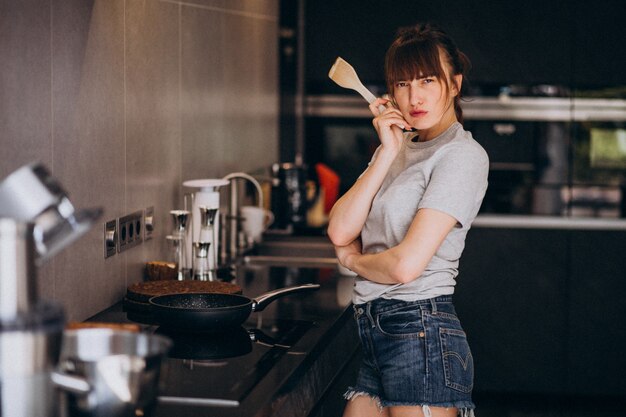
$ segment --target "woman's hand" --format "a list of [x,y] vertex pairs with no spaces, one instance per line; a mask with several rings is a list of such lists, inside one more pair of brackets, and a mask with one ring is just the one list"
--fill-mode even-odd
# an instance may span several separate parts
[[[373,124],[377,132],[382,145],[384,149],[388,149],[397,153],[401,148],[403,140],[403,134],[402,129],[410,129],[411,127],[398,109],[392,106],[388,106],[390,100],[383,98],[378,98],[369,105],[370,110],[374,116]],[[379,106],[387,107],[384,111],[380,112]]]
[[341,264],[342,265],[351,270],[351,265],[355,255],[362,255],[362,246],[361,242],[360,237],[345,246],[335,246],[335,251],[338,259]]

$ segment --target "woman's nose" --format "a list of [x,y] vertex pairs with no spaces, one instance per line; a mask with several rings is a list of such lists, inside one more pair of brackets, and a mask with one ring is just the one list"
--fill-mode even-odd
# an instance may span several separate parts
[[410,92],[410,103],[413,107],[414,106],[418,105],[424,102],[423,101],[422,95],[419,89],[415,87],[411,87]]

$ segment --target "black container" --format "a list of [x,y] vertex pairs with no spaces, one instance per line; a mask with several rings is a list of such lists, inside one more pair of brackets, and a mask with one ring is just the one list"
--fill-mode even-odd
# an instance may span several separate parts
[[274,178],[271,197],[272,208],[275,218],[272,228],[277,229],[297,229],[306,227],[306,216],[308,205],[306,193],[307,167],[304,165],[297,165],[293,163],[284,163],[280,164],[274,164],[272,167]]

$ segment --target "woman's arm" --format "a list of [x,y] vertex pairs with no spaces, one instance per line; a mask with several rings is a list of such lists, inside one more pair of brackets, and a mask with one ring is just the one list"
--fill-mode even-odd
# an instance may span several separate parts
[[359,237],[371,207],[372,202],[397,154],[381,147],[375,160],[355,183],[334,205],[329,215],[329,221],[327,232],[330,239],[335,246],[343,246],[347,245]]
[[381,142],[381,146],[376,157],[370,166],[348,191],[334,205],[329,215],[329,222],[327,230],[328,236],[335,246],[346,246],[359,237],[371,207],[372,202],[391,166],[402,147],[403,135],[401,127],[409,126],[398,109],[388,108],[382,113],[378,111],[378,106],[387,104],[389,100],[379,98],[370,104],[370,109],[374,115],[373,123]]
[[404,239],[396,246],[376,254],[361,254],[361,247],[359,239],[346,245],[336,247],[337,256],[341,264],[365,278],[371,281],[386,284],[408,283],[418,278],[422,273],[448,234],[457,223],[455,218],[443,212],[433,209],[423,208],[418,211]]

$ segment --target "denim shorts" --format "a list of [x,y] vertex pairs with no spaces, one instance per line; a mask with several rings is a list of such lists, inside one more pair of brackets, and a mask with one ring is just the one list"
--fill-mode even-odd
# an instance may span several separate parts
[[474,407],[471,397],[474,373],[473,358],[450,296],[440,296],[432,299],[409,302],[397,300],[378,299],[371,302],[354,306],[364,357],[355,386],[350,388],[346,394],[347,400],[359,395],[366,395],[377,400],[381,407],[398,406],[457,407],[460,415],[472,415]]

